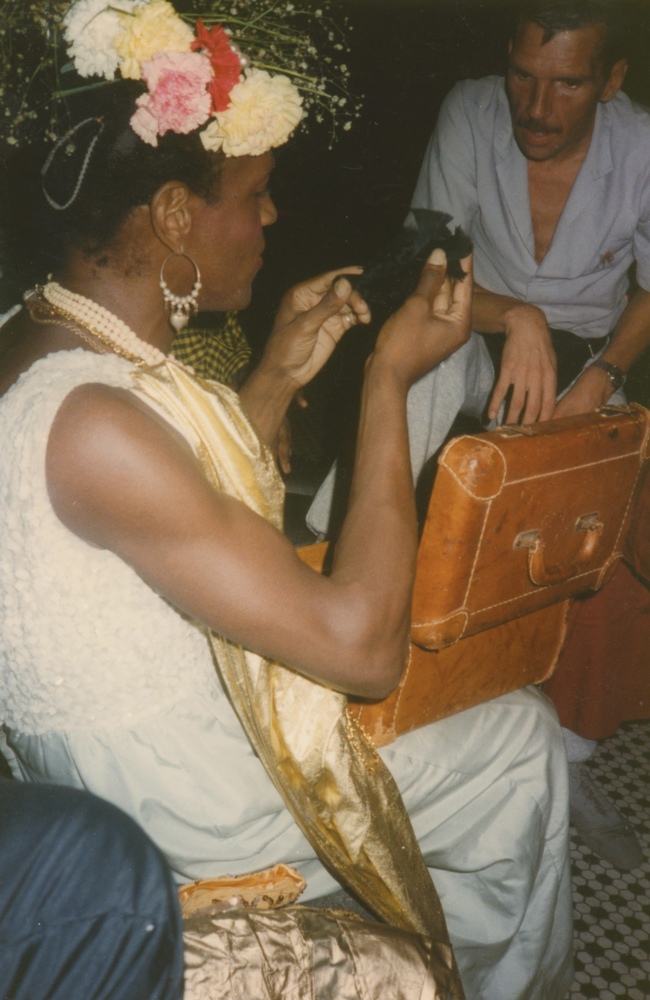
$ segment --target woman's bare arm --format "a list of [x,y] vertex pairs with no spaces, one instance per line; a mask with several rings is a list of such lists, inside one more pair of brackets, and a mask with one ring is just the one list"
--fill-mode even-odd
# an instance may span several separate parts
[[211,489],[187,444],[144,404],[128,392],[99,385],[83,386],[71,393],[59,411],[51,432],[47,455],[47,476],[52,504],[63,523],[86,541],[113,550],[169,601],[232,640],[282,662],[311,677],[352,694],[381,698],[397,684],[405,660],[417,539],[406,423],[405,397],[412,382],[463,343],[469,334],[470,281],[452,286],[444,278],[444,267],[427,266],[417,292],[385,327],[367,367],[351,503],[330,578],[322,577],[301,562],[288,540],[242,504]]

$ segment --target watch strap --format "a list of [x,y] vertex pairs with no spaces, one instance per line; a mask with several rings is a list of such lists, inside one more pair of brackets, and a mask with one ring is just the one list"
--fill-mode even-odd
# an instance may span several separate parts
[[614,391],[620,388],[624,384],[626,377],[626,373],[620,368],[603,359],[596,359],[591,366],[602,369],[608,376]]

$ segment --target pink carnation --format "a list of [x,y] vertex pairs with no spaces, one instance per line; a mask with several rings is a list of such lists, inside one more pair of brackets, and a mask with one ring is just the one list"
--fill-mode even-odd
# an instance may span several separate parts
[[157,138],[170,130],[177,133],[188,133],[206,122],[211,113],[211,97],[208,89],[212,76],[212,69],[209,58],[197,52],[185,53],[170,52],[157,55],[142,66],[142,75],[148,87],[149,92],[137,99],[138,109],[131,119],[132,129],[148,144],[158,146]]

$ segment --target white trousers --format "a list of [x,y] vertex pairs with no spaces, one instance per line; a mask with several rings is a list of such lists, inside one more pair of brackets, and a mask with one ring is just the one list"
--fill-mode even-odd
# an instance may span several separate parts
[[[562,1000],[571,986],[572,976],[572,912],[568,841],[568,801],[566,756],[555,711],[549,700],[535,689],[526,687],[400,737],[380,752],[400,789],[444,909],[467,1000]],[[316,860],[298,865],[310,882],[304,900],[337,888]]]

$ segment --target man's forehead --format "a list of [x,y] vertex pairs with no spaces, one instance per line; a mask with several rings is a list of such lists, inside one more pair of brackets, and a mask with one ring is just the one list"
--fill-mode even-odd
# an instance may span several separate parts
[[519,65],[525,63],[533,64],[543,70],[545,75],[561,78],[566,77],[591,77],[595,72],[605,36],[605,26],[599,22],[572,30],[561,30],[549,37],[545,28],[532,21],[521,25],[513,41],[510,52],[510,61]]

